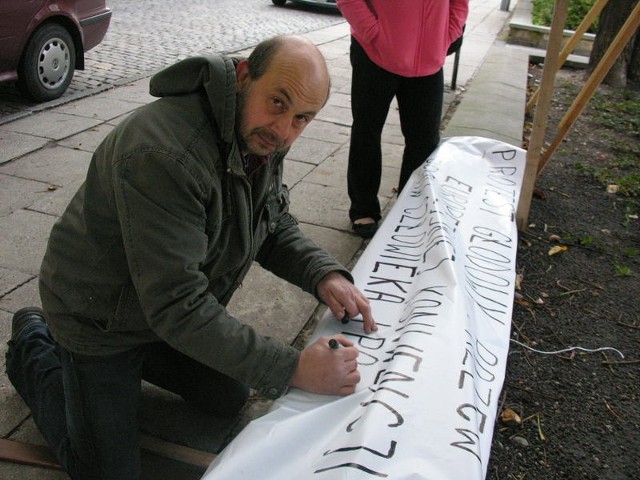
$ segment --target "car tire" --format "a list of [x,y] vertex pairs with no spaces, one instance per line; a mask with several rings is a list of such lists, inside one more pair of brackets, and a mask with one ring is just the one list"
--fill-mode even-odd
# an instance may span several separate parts
[[272,3],[277,6],[284,6],[287,0],[272,0]]
[[66,91],[73,77],[75,66],[75,45],[71,36],[67,30],[59,24],[50,23],[44,25],[35,31],[28,43],[19,66],[17,86],[22,93],[32,99],[39,102],[52,100],[58,98]]

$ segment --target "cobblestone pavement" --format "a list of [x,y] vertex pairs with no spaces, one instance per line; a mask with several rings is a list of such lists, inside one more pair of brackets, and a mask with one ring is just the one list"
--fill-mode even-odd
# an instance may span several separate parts
[[39,110],[111,87],[125,81],[146,76],[157,70],[178,60],[191,55],[238,51],[254,45],[263,39],[278,34],[304,33],[342,22],[343,18],[337,11],[308,7],[288,2],[285,7],[277,7],[269,0],[106,0],[113,13],[110,27],[103,42],[86,54],[85,71],[77,70],[69,89],[60,99],[42,104],[36,104],[20,96],[13,84],[0,84],[0,123],[22,113]]

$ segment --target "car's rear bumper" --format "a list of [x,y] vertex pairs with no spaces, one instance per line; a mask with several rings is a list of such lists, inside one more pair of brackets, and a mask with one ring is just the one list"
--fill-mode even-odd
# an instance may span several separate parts
[[109,26],[112,15],[111,9],[107,9],[103,12],[80,20],[80,22],[84,36],[84,43],[83,47],[85,52],[99,44],[105,36]]
[[318,7],[327,8],[335,10],[338,10],[336,0],[290,0],[297,3],[316,6]]

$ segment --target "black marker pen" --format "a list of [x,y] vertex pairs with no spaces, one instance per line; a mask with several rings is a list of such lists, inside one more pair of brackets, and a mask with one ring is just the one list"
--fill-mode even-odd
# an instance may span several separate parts
[[338,349],[342,346],[341,345],[335,338],[331,338],[328,343],[329,347],[332,349]]

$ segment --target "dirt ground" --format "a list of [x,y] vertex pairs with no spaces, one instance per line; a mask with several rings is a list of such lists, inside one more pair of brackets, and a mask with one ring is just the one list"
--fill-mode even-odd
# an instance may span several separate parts
[[[517,265],[520,282],[513,314],[512,339],[540,351],[551,352],[573,347],[602,350],[591,352],[572,350],[561,353],[537,353],[512,342],[487,476],[491,480],[524,479],[602,479],[613,480],[640,479],[640,228],[638,217],[640,170],[640,93],[637,89],[615,90],[601,86],[566,138],[538,178],[529,216],[529,228],[520,234]],[[584,71],[562,70],[556,78],[553,105],[548,124],[548,142],[555,134],[558,124],[584,83]],[[541,78],[541,67],[531,66],[530,80],[533,85]]]

